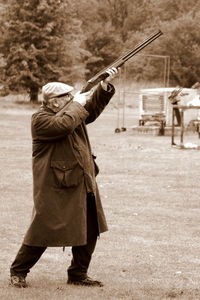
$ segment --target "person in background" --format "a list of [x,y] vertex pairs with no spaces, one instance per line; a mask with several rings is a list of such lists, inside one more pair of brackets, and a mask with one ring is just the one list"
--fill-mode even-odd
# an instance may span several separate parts
[[72,95],[73,87],[62,82],[50,82],[42,87],[43,103],[39,111],[33,114],[31,123],[32,133],[32,147],[33,191],[34,203],[31,222],[18,253],[10,268],[10,286],[27,288],[26,276],[43,254],[47,247],[72,247],[72,256],[71,265],[67,268],[68,277],[67,284],[90,286],[104,286],[101,282],[88,277],[88,269],[98,236],[103,232],[107,231],[107,225],[95,177],[99,171],[92,152],[87,132],[86,125],[96,120],[115,93],[114,87],[111,83],[118,73],[118,69],[112,68],[107,70],[109,76],[97,86],[94,91]]

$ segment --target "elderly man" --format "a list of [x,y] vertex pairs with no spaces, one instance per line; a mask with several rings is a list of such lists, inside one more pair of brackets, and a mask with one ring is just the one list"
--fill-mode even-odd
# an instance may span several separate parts
[[98,168],[95,162],[95,157],[92,153],[85,124],[93,122],[101,113],[114,94],[114,87],[110,82],[118,73],[118,69],[112,68],[107,71],[109,75],[105,80],[101,82],[93,92],[77,93],[73,97],[71,93],[74,88],[66,84],[58,82],[49,82],[42,88],[43,98],[43,104],[39,111],[32,115],[33,165],[33,184],[34,204],[31,223],[20,249],[10,269],[11,276],[10,284],[15,287],[27,287],[26,278],[27,274],[48,247],[59,247],[72,246],[72,260],[68,270],[68,284],[74,284],[88,286],[103,286],[101,282],[88,277],[87,272],[96,243],[98,235],[107,230],[107,226],[95,178],[98,172]]

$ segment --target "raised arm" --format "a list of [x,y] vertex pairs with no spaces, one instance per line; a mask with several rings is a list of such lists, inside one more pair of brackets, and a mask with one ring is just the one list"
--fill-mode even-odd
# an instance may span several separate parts
[[67,135],[72,133],[75,129],[78,126],[84,121],[88,115],[88,113],[82,105],[76,102],[70,102],[65,109],[61,117],[60,116],[51,112],[48,112],[42,109],[37,113],[32,116],[32,134],[35,138],[40,140],[49,141],[62,138]]
[[106,72],[110,75],[103,80],[101,82],[94,91],[92,95],[88,101],[86,103],[84,107],[89,113],[88,117],[86,119],[85,123],[87,124],[93,122],[99,116],[115,93],[115,89],[113,85],[111,84],[112,80],[116,77],[119,71],[118,69],[115,68],[109,69]]

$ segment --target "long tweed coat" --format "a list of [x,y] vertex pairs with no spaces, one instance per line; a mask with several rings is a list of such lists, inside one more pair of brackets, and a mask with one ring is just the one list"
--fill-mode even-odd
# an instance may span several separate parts
[[100,114],[108,103],[114,93],[114,88],[112,85],[109,92],[103,90],[99,84],[92,97],[85,107],[76,102],[70,102],[64,110],[62,115],[59,116],[45,107],[41,107],[32,117],[33,160],[33,190],[34,204],[31,223],[24,239],[24,244],[34,246],[75,246],[87,244],[87,235],[86,206],[87,193],[93,193],[95,196],[99,233],[101,233],[107,230],[107,225],[101,202],[95,177],[98,172],[98,168],[94,160],[91,149],[86,128],[86,124],[94,121]]

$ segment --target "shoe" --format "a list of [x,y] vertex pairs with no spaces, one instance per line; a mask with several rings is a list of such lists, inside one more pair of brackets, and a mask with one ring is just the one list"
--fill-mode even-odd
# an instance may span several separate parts
[[12,277],[11,275],[10,281],[10,285],[14,287],[21,288],[26,288],[27,286],[27,284],[24,276],[13,275]]
[[68,279],[67,284],[71,284],[84,286],[88,286],[95,287],[93,286],[103,287],[103,283],[99,281],[91,279],[90,277],[86,277],[85,279],[80,280],[76,280]]

